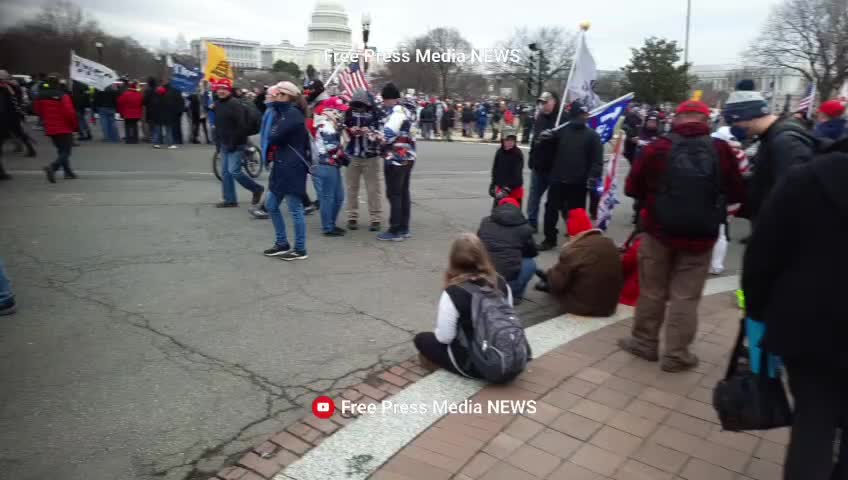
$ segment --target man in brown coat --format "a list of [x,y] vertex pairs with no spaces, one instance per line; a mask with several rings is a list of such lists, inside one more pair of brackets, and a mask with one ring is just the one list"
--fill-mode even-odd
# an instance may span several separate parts
[[560,301],[563,312],[584,316],[609,316],[615,313],[623,284],[623,274],[618,249],[612,241],[604,236],[600,230],[593,228],[591,221],[584,208],[570,210],[567,222],[568,231],[572,240],[562,248],[557,264],[546,273],[538,275],[544,280],[536,289],[548,291]]

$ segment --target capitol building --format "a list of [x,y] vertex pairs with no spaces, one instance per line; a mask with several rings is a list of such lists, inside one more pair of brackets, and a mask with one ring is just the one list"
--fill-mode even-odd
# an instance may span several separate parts
[[274,63],[280,60],[296,63],[303,71],[311,64],[318,71],[331,69],[331,63],[326,57],[326,51],[348,52],[352,47],[352,32],[348,24],[348,16],[343,5],[331,0],[319,0],[316,4],[311,16],[311,22],[308,26],[308,40],[304,46],[296,46],[287,40],[275,45],[263,45],[259,42],[232,38],[204,37],[191,41],[192,54],[200,60],[201,66],[206,64],[206,42],[213,43],[222,47],[226,50],[229,61],[235,67],[243,69],[271,69]]

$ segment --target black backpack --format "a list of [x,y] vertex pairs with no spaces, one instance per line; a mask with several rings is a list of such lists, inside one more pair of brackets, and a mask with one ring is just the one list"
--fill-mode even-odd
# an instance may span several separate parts
[[262,113],[251,103],[244,101],[242,103],[245,113],[245,135],[249,136],[258,135],[261,129],[262,117]]
[[654,217],[665,234],[674,236],[700,238],[714,238],[718,236],[719,227],[726,219],[726,200],[722,187],[720,159],[712,138],[708,136],[685,137],[672,133],[667,136],[672,142],[665,174],[660,181],[658,191],[655,198]]
[[[473,336],[468,337],[462,329],[458,336],[461,345],[469,351],[468,362],[473,365],[483,378],[489,382],[503,384],[511,381],[523,372],[531,355],[529,344],[524,334],[524,330],[512,307],[500,291],[490,286],[480,286],[467,281],[460,287],[471,295],[471,319],[473,326]],[[463,367],[469,369],[468,364]]]

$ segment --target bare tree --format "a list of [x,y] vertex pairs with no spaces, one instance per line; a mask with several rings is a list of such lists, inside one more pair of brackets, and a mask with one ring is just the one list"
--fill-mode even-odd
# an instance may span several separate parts
[[44,72],[55,72],[63,75],[69,68],[71,50],[82,56],[95,60],[100,58],[95,43],[103,43],[103,63],[114,69],[120,74],[138,78],[150,75],[159,76],[164,69],[164,62],[158,60],[153,54],[130,37],[115,37],[104,32],[94,20],[90,19],[80,7],[67,0],[54,0],[44,6],[43,10],[33,18],[22,22],[0,33],[0,65],[15,72],[27,73]]
[[848,2],[844,0],[784,0],[782,4],[774,7],[758,38],[754,42],[746,54],[749,58],[764,66],[790,69],[800,73],[809,80],[816,83],[821,100],[827,100],[848,78]]
[[[576,47],[576,33],[558,26],[545,26],[531,31],[524,27],[516,29],[510,38],[498,44],[499,48],[519,50],[521,54],[521,61],[517,63],[501,62],[489,65],[490,72],[500,77],[526,81],[531,67],[531,52],[529,45],[535,43],[537,48],[542,50],[546,63],[542,73],[543,88],[548,89],[566,80],[570,70]],[[537,53],[533,58],[533,83],[535,87],[539,74],[539,64]]]
[[[449,94],[450,84],[454,76],[466,70],[466,62],[470,62],[471,52],[471,45],[456,28],[440,27],[431,30],[416,42],[420,48],[415,54],[417,58],[419,52],[433,55],[428,58],[422,58],[423,63],[430,63],[437,74],[440,81],[440,87],[443,98],[447,98]],[[434,55],[440,56],[437,60]]]

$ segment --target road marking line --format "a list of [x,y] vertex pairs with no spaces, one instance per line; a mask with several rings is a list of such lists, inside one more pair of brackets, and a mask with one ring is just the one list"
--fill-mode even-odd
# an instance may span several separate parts
[[[435,423],[440,418],[436,413],[413,415],[365,415],[335,433],[277,475],[274,480],[307,480],[345,479],[364,480],[416,437]],[[597,318],[563,315],[527,328],[526,334],[534,352],[534,356],[538,357],[562,345],[591,332],[633,316],[633,308],[619,304],[618,312],[613,317]],[[465,379],[440,369],[413,384],[391,398],[394,404],[422,404],[431,405],[435,402],[461,403],[487,386],[481,381]],[[705,285],[704,294],[713,294],[736,290],[739,280],[738,275],[709,279]]]

